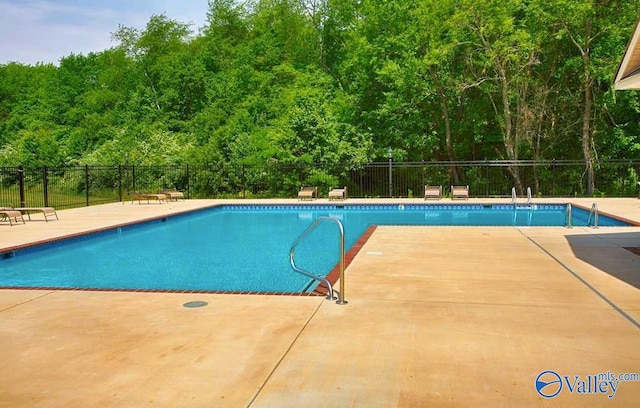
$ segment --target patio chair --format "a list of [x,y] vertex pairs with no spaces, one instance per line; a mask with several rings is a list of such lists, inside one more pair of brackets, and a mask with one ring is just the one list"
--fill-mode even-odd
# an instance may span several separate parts
[[457,199],[469,199],[469,187],[468,185],[464,186],[456,186],[452,185],[451,188],[451,198],[452,200]]
[[424,197],[425,200],[430,199],[437,199],[439,200],[442,196],[442,186],[425,186]]
[[31,221],[31,213],[39,213],[43,214],[45,222],[48,222],[49,217],[53,217],[57,220],[59,219],[56,211],[54,207],[18,207],[12,209],[19,211],[24,215],[28,215],[28,220]]
[[13,209],[9,209],[3,208],[4,209],[0,209],[0,221],[9,221],[11,227],[13,224],[12,218],[17,224],[18,220],[21,220],[24,225],[26,223],[25,222],[21,212],[17,210]]
[[318,198],[318,187],[301,187],[301,188],[298,192],[298,199],[302,200],[305,199],[309,199],[311,200],[315,198]]
[[343,188],[331,189],[331,190],[328,195],[328,199],[331,200],[337,200],[335,199],[341,200],[345,200],[347,197],[347,188],[346,186]]
[[131,202],[137,201],[140,205],[144,200],[148,204],[152,201],[157,201],[160,205],[164,201],[168,200],[167,194],[161,193],[156,194],[154,193],[134,193]]
[[166,195],[168,200],[178,201],[180,199],[184,200],[184,193],[175,189],[165,189],[167,190],[163,190],[159,193]]

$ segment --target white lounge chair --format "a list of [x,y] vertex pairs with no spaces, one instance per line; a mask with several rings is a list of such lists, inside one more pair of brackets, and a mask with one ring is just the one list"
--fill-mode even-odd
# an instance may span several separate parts
[[157,194],[153,193],[134,193],[131,202],[138,201],[139,204],[146,200],[148,205],[151,201],[157,201],[160,205],[164,201],[168,201],[170,197],[166,194],[162,193]]
[[[10,225],[12,226],[14,221],[16,222],[17,224],[18,220],[21,220],[24,225],[25,222],[21,212],[17,210],[13,209],[0,209],[0,221],[9,221]],[[12,219],[14,220],[13,222]]]
[[49,217],[53,217],[57,220],[59,219],[56,211],[54,207],[18,207],[13,210],[20,211],[23,215],[27,215],[29,221],[31,221],[31,213],[39,213],[43,214],[45,222],[48,222]]
[[425,200],[430,199],[440,199],[442,196],[442,186],[425,186],[424,198]]
[[314,198],[318,198],[318,187],[301,187],[301,188],[298,192],[298,199],[302,200],[304,199],[308,199],[312,200]]
[[347,187],[345,186],[346,187],[342,188],[333,189],[329,192],[328,197],[329,200],[345,200],[347,197]]
[[468,185],[464,186],[456,186],[452,185],[451,188],[451,199],[468,199],[469,197],[469,187]]
[[184,193],[175,189],[166,189],[168,190],[163,190],[159,193],[166,195],[168,200],[170,201],[172,200],[177,201],[180,199],[184,200]]

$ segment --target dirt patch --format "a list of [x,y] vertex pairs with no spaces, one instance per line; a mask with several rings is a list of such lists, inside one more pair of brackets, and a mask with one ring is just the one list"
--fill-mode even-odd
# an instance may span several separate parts
[[640,256],[640,247],[626,247],[624,248],[630,251],[639,256]]

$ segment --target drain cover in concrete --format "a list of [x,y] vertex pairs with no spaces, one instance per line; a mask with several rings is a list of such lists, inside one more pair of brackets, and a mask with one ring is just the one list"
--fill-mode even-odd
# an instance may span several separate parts
[[184,303],[183,306],[187,308],[194,308],[203,307],[208,305],[208,302],[202,301],[189,301],[191,302]]

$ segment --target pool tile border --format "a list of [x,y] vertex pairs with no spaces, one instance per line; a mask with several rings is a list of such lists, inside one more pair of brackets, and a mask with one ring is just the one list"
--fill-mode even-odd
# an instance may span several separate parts
[[[376,225],[370,225],[365,231],[357,240],[346,254],[345,253],[344,268],[346,269],[355,258],[355,257],[374,232],[377,227]],[[329,273],[326,278],[332,286],[336,283],[340,276],[340,267],[338,263]],[[326,297],[328,290],[321,282],[313,292]]]

